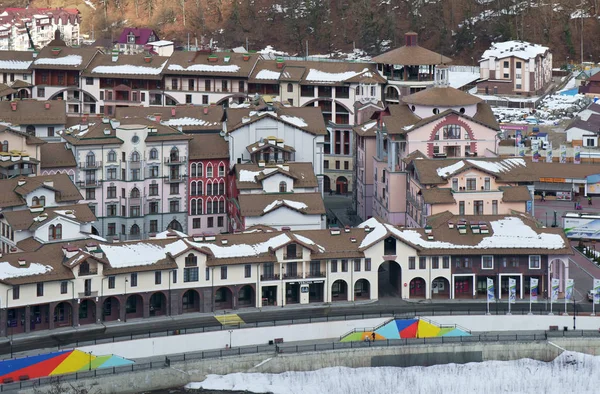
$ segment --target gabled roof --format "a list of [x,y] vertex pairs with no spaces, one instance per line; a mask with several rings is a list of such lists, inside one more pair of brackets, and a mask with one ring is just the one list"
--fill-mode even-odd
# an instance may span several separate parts
[[154,80],[158,80],[162,79],[162,72],[169,58],[162,56],[155,56],[147,57],[143,54],[133,55],[125,55],[119,54],[116,58],[109,54],[98,54],[82,72],[82,76],[89,77],[118,78]]
[[261,181],[269,176],[279,173],[294,179],[294,188],[307,188],[318,187],[318,182],[311,162],[287,162],[287,163],[273,166],[260,167],[256,164],[252,163],[240,164],[235,164],[236,182],[236,187],[241,190],[256,189],[262,189]]
[[407,104],[411,104],[429,106],[441,106],[446,107],[467,106],[476,104],[481,102],[482,99],[471,94],[448,86],[449,87],[431,87],[407,96],[402,97],[402,101]]
[[375,120],[370,120],[362,124],[354,126],[353,129],[356,134],[363,137],[375,137],[375,133],[377,129],[377,121]]
[[221,131],[224,112],[224,107],[215,105],[209,106],[181,105],[170,107],[116,107],[115,118],[119,119],[126,118],[146,118],[155,119],[159,114],[161,123],[187,132],[206,131]]
[[452,62],[452,59],[417,45],[413,46],[405,46],[391,50],[375,57],[371,60],[379,64],[406,65],[410,66],[423,65],[433,65],[446,64]]
[[21,73],[30,74],[31,72],[29,69],[34,59],[34,51],[0,51],[0,72],[10,72],[12,73],[17,72]]
[[144,45],[148,43],[151,36],[153,35],[158,41],[158,36],[153,29],[147,28],[131,28],[127,27],[129,28],[124,28],[119,37],[118,43],[123,44],[129,44],[128,37],[131,32],[135,37],[135,44],[140,45]]
[[[54,100],[46,102],[32,99],[10,102],[12,101],[0,101],[0,122],[16,125],[63,125],[67,122],[66,106],[66,102]],[[16,104],[16,110],[11,109],[14,104]]]
[[[54,190],[57,202],[75,202],[83,199],[82,195],[67,174],[56,174],[19,178],[13,178],[0,180],[0,208],[5,208],[26,205],[25,197],[27,194],[41,187]],[[19,185],[19,183],[23,181],[26,183]]]
[[321,194],[317,192],[313,193],[284,193],[262,194],[242,194],[238,195],[238,200],[242,216],[263,216],[280,208],[285,207],[307,215],[320,215],[326,212]]
[[226,110],[227,131],[229,133],[253,123],[267,118],[271,118],[302,130],[314,135],[325,135],[328,133],[324,122],[320,108],[316,107],[274,107],[272,111],[266,110],[258,111],[248,108],[231,108]]
[[0,83],[0,97],[3,97],[11,95],[17,92],[16,90],[6,84]]
[[[259,58],[257,54],[251,54],[247,56],[243,54],[228,52],[215,52],[211,53],[201,52],[195,52],[175,51],[169,58],[169,60],[163,72],[166,75],[172,74],[181,75],[204,75],[230,77],[244,78],[248,78],[251,72],[254,68]],[[208,57],[216,58],[216,61],[210,61]]]
[[273,148],[277,148],[280,150],[287,152],[295,152],[294,147],[285,144],[282,146],[277,143],[273,144],[267,139],[265,140],[256,142],[247,146],[246,149],[250,154],[264,150],[267,150]]
[[99,51],[97,49],[84,47],[80,48],[70,47],[60,47],[58,53],[54,52],[54,47],[46,46],[40,52],[31,65],[31,69],[63,70],[76,70],[80,71],[86,68]]
[[516,186],[512,187],[498,187],[503,192],[502,201],[507,202],[522,202],[531,201],[532,197],[529,190],[526,186]]
[[92,212],[87,204],[77,204],[79,205],[62,206],[58,207],[46,208],[40,212],[34,212],[30,209],[3,212],[3,215],[12,228],[18,231],[25,230],[32,231],[56,218],[61,217],[79,223],[90,223],[96,221],[96,217]]
[[201,134],[190,134],[191,139],[189,143],[189,160],[224,159],[229,160],[229,143],[217,133],[205,133]]
[[24,138],[27,145],[43,145],[47,144],[47,142],[39,138],[16,129],[6,126],[0,126],[0,133],[6,132],[9,133],[17,135]]

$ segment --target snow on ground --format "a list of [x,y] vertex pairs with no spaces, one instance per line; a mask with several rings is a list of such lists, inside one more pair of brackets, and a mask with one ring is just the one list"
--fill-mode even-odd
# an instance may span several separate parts
[[590,393],[597,392],[597,383],[593,376],[600,376],[600,357],[571,352],[565,352],[549,363],[527,359],[512,361],[489,361],[478,363],[438,365],[427,367],[417,367],[401,368],[390,367],[370,368],[355,368],[337,367],[321,369],[316,371],[286,372],[280,374],[240,373],[225,375],[208,375],[205,381],[187,384],[186,389],[196,389],[248,391],[259,393],[290,394],[318,393],[339,394],[353,394],[376,393],[380,394],[411,393],[432,393],[459,394],[484,392],[489,394],[504,393],[522,394],[529,393]]
[[96,6],[93,4],[91,0],[84,0],[84,3],[94,10],[96,10]]

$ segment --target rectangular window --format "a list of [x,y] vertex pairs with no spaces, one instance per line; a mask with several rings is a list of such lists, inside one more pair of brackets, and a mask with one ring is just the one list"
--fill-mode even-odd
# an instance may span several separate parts
[[348,272],[348,260],[344,259],[342,259],[341,262],[341,268],[342,272]]
[[172,273],[172,283],[175,284],[177,283],[177,270],[173,270]]
[[175,195],[179,194],[179,184],[175,183],[170,185],[170,193],[171,195]]
[[149,189],[149,195],[152,196],[157,196],[158,194],[158,184],[154,183],[155,184],[150,184]]
[[137,287],[138,282],[137,278],[138,279],[137,273],[132,273],[130,277],[130,283],[131,287]]
[[529,269],[540,269],[541,267],[541,256],[539,255],[532,255],[530,256],[529,257]]
[[522,63],[520,62],[516,62],[516,69],[521,69],[522,67]]
[[116,235],[116,224],[114,223],[108,223],[107,230],[108,234],[106,235]]
[[199,280],[199,271],[198,267],[187,267],[185,268],[184,269],[184,282],[195,282]]
[[344,170],[349,170],[349,163],[348,161],[344,161]]
[[86,85],[93,85],[93,78],[89,77],[86,77]]
[[44,283],[37,283],[37,296],[39,297],[43,297],[44,293]]
[[109,186],[107,189],[107,198],[116,198],[116,186]]
[[498,200],[492,200],[492,213],[493,215],[497,215],[498,213]]
[[47,132],[48,137],[53,137],[55,134],[55,128],[53,127],[48,127],[48,134]]
[[111,289],[115,289],[116,276],[109,276],[108,281],[108,288]]
[[93,188],[89,188],[87,189],[86,190],[86,200],[94,200],[95,198],[95,189]]
[[482,264],[481,268],[487,270],[491,270],[494,268],[493,265],[493,256],[489,255],[485,255],[487,256],[482,256],[481,264]]
[[179,212],[179,201],[177,200],[173,200],[169,202],[169,206],[170,210],[171,213],[175,213]]
[[208,105],[209,103],[209,96],[207,95],[202,95],[202,104],[204,105]]
[[62,281],[60,287],[61,291],[60,289],[61,294],[67,294],[68,290],[68,282],[66,281]]
[[107,216],[116,216],[117,214],[116,209],[117,209],[115,204],[108,204],[107,207]]
[[361,259],[355,259],[354,262],[354,271],[356,272],[360,272],[361,270]]
[[457,191],[458,191],[459,186],[458,185],[458,178],[453,178],[452,181],[452,190]]
[[426,269],[426,260],[427,258],[423,256],[420,256],[419,259],[419,269]]
[[209,228],[213,228],[214,226],[214,218],[212,217],[208,217],[207,220],[207,227]]
[[443,269],[449,269],[450,263],[450,256],[444,256],[443,259]]
[[201,228],[201,218],[194,218],[193,221],[193,226],[191,226],[195,229]]
[[223,227],[224,225],[224,219],[221,215],[220,217],[217,217],[217,227]]
[[221,278],[222,280],[226,280],[227,278],[227,266],[222,266],[221,269]]
[[459,215],[465,215],[465,202],[463,201],[459,201]]
[[138,205],[134,206],[130,206],[130,217],[137,217],[141,216],[141,213],[140,206]]
[[38,97],[42,98],[45,97],[45,88],[38,87],[37,89]]
[[171,80],[172,88],[173,90],[177,90],[178,88],[178,80],[174,78]]
[[210,268],[208,267],[206,267],[205,272],[205,279],[206,281],[210,280]]
[[466,189],[469,191],[475,191],[476,189],[476,178],[467,178],[466,181]]
[[331,260],[331,271],[332,273],[336,273],[338,270],[338,261],[336,260]]
[[409,257],[409,268],[410,270],[414,270],[416,267],[416,258],[414,256],[410,256],[412,257]]
[[148,206],[149,210],[148,208],[150,214],[154,214],[159,212],[159,203],[156,201],[151,201]]
[[158,220],[150,220],[149,229],[150,233],[157,233],[158,231]]
[[250,278],[251,276],[251,266],[252,265],[248,264],[244,266],[244,277],[246,278]]
[[338,169],[339,171],[340,167],[340,162],[341,161],[337,160],[335,162],[335,169]]
[[160,285],[162,281],[162,272],[160,271],[156,271],[155,274],[155,285]]
[[481,200],[477,200],[473,202],[474,215],[483,215],[484,206],[484,202]]
[[13,291],[12,289],[13,300],[18,300],[20,297],[20,286],[18,285],[16,285],[12,287]]
[[491,186],[491,179],[489,177],[485,177],[487,178],[484,178],[484,190],[489,191]]
[[185,98],[186,104],[191,104],[192,102],[192,95],[190,94],[186,94]]
[[439,269],[439,257],[435,256],[433,257],[431,257],[431,263],[432,269]]

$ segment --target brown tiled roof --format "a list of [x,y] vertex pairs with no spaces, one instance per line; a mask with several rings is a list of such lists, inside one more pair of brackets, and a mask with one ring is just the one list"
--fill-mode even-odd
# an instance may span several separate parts
[[456,202],[453,196],[452,190],[448,188],[431,188],[429,189],[422,189],[421,192],[423,197],[423,201],[428,204],[447,204]]
[[405,105],[401,104],[396,104],[390,105],[384,110],[383,124],[388,134],[403,134],[407,133],[408,129],[412,129],[414,124],[418,123],[421,119]]
[[377,121],[373,120],[370,120],[360,125],[354,126],[353,129],[356,134],[363,137],[375,137],[375,132],[377,129]]
[[[236,178],[236,187],[241,190],[254,189],[262,189],[261,181],[266,178],[277,173],[283,174],[294,179],[294,188],[307,188],[318,187],[318,182],[311,162],[289,162],[282,165],[260,167],[256,164],[252,163],[240,164],[236,164],[235,168]],[[240,181],[240,171],[244,170],[257,173],[255,182]],[[276,170],[267,174],[262,173],[266,168],[269,171]],[[285,169],[286,165],[288,169]]]
[[82,72],[82,76],[87,77],[122,78],[133,79],[156,80],[161,80],[163,68],[166,64],[169,58],[162,56],[152,56],[150,62],[146,62],[144,54],[130,55],[119,55],[115,62],[111,54],[98,54]]
[[372,60],[377,63],[382,64],[409,65],[407,66],[420,65],[432,65],[445,64],[453,61],[452,59],[417,45],[418,46],[405,46],[391,50],[375,57]]
[[32,252],[40,248],[43,244],[37,240],[33,237],[30,237],[20,241],[15,245],[22,251],[25,252]]
[[[99,51],[96,49],[85,47],[78,48],[65,46],[60,48],[60,52],[55,56],[52,52],[53,47],[47,46],[42,48],[38,55],[35,59],[31,66],[32,69],[66,70],[84,70],[90,62]],[[43,65],[44,59],[58,59],[67,57],[68,56],[81,56],[81,63],[77,65],[44,64]]]
[[499,189],[503,191],[502,201],[507,202],[523,202],[530,201],[532,198],[528,188],[524,186],[504,187],[499,187]]
[[406,164],[410,163],[414,160],[428,159],[428,158],[424,153],[419,150],[416,150],[407,155],[403,160]]
[[[284,68],[277,68],[277,62],[274,60],[270,60],[260,59],[257,63],[249,77],[248,83],[255,83],[262,84],[269,83],[274,84],[272,83],[278,84],[280,76]],[[260,79],[256,79],[263,70],[272,72],[267,74],[270,78],[263,77],[268,73],[262,73]],[[274,72],[278,74],[277,78],[271,78],[271,76],[275,76]]]
[[[261,216],[266,214],[265,209],[270,204],[276,201],[282,201],[287,200],[306,204],[307,208],[297,209],[284,203],[272,209],[275,210],[279,207],[285,206],[289,208],[305,214],[313,215],[324,214],[326,212],[321,194],[317,193],[291,193],[259,194],[242,194],[238,195],[238,199],[242,216]],[[272,213],[272,210],[267,211]]]
[[[25,204],[24,196],[40,187],[44,187],[56,191],[56,202],[75,202],[83,199],[81,194],[68,175],[64,174],[55,174],[53,175],[46,175],[22,178],[26,183],[22,185],[17,185],[21,178],[13,178],[0,180],[0,208],[20,206]],[[52,182],[52,186],[48,186],[44,185],[44,181],[48,181]]]
[[11,87],[15,89],[22,88],[29,88],[33,86],[31,83],[23,81],[24,80],[18,79],[16,81],[11,84]]
[[[81,223],[90,223],[98,220],[87,204],[79,204],[77,205],[62,206],[43,209],[43,212],[33,212],[28,209],[13,211],[9,211],[3,212],[4,217],[11,226],[16,230],[34,230],[40,226],[45,224],[56,217],[63,217]],[[62,211],[71,211],[72,215],[67,215]],[[42,222],[38,219],[42,217],[46,217]]]
[[47,142],[39,138],[21,131],[10,127],[4,126],[0,126],[0,133],[5,132],[9,132],[20,136],[25,137],[25,141],[27,145],[43,145],[47,144]]
[[499,131],[500,129],[497,119],[492,110],[490,105],[484,102],[477,103],[477,113],[471,118],[475,121],[491,128]]
[[222,121],[224,113],[223,107],[219,105],[209,106],[203,106],[181,105],[172,107],[117,107],[115,114],[116,119],[129,118],[150,118],[154,119],[155,115],[160,114],[161,121],[180,120],[189,118],[189,125],[184,122],[173,122],[175,128],[181,128],[184,132],[203,131],[218,131],[222,130]]
[[[179,75],[206,75],[223,77],[244,78],[248,77],[259,59],[259,55],[251,54],[248,61],[243,60],[244,54],[225,52],[216,52],[211,54],[219,59],[215,62],[209,62],[209,53],[195,52],[175,51],[170,57],[168,62],[163,71],[164,76],[172,74]],[[232,67],[221,68],[224,66],[236,66],[239,68],[235,71],[218,71],[223,70],[231,69]],[[230,58],[228,63],[224,62],[226,57]]]
[[280,77],[280,81],[298,82],[301,81],[307,70],[306,67],[300,64],[296,64],[296,62],[290,62],[285,65],[283,69]]
[[[226,109],[227,129],[230,133],[249,124],[260,120],[265,117],[269,117],[298,128],[314,135],[325,135],[328,133],[324,122],[320,108],[316,107],[275,107],[274,112],[266,111],[258,112],[249,108]],[[307,126],[300,126],[288,120],[285,120],[285,116],[300,118]],[[242,120],[246,117],[251,119],[245,122]]]
[[41,157],[41,164],[40,168],[44,169],[70,167],[76,167],[77,164],[74,156],[72,150],[66,148],[66,144],[63,142],[58,143],[49,143],[42,145],[40,153]]
[[[0,61],[7,61],[28,62],[32,62],[34,59],[34,51],[16,51],[12,50],[10,51],[2,50],[0,53]],[[29,65],[25,66],[25,62],[21,64],[25,67],[2,69],[4,68],[0,68],[0,72],[15,73],[15,72],[22,73],[30,74]],[[14,67],[16,64],[11,65]]]
[[6,84],[0,83],[0,97],[11,95],[17,92],[16,90]]
[[229,159],[229,145],[227,141],[217,133],[201,133],[199,134],[190,134],[191,139],[189,143],[189,159],[192,160],[215,159]]
[[[16,125],[64,125],[67,119],[66,110],[66,102],[54,100],[46,102],[31,99],[16,101],[17,107],[13,112],[10,101],[0,101],[0,121]],[[46,104],[49,104],[50,108],[46,109]]]
[[407,104],[412,104],[428,106],[439,106],[448,107],[473,105],[481,102],[483,100],[478,97],[451,87],[431,87],[407,96],[402,97],[402,101]]

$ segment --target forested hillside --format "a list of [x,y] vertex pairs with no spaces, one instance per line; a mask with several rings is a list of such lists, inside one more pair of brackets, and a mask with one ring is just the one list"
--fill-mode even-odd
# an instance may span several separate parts
[[[600,40],[593,39],[599,35],[599,0],[525,0],[265,0],[88,0],[97,10],[92,9],[81,0],[34,0],[32,5],[39,7],[56,6],[77,6],[84,14],[84,29],[95,31],[95,36],[115,37],[121,26],[151,26],[158,30],[163,38],[176,40],[185,45],[189,33],[192,42],[213,39],[220,48],[245,45],[247,39],[251,49],[260,49],[269,44],[282,51],[305,54],[308,41],[308,52],[312,54],[359,48],[370,54],[377,54],[391,47],[403,45],[403,34],[410,29],[420,34],[420,44],[454,58],[460,63],[473,64],[490,42],[511,39],[522,39],[551,46],[556,64],[568,59],[580,61],[582,40],[585,61],[600,61]],[[3,6],[24,6],[27,0],[4,1]]]

